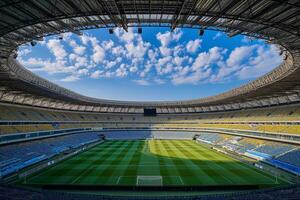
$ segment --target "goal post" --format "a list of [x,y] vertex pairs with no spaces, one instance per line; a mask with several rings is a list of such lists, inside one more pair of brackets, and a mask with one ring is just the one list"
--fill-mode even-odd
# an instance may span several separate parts
[[137,176],[137,178],[136,185],[139,186],[161,186],[163,185],[163,181],[162,176]]

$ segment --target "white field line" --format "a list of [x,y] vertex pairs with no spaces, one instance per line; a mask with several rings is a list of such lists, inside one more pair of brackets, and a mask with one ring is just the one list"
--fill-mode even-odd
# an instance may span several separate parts
[[184,183],[181,177],[182,176],[178,176],[180,181],[183,186],[184,184]]
[[91,169],[95,167],[92,165],[91,166],[87,168],[84,170],[83,171],[80,175],[75,178],[77,179],[75,179],[70,183],[73,184],[74,183],[82,177],[83,177],[83,175]]
[[117,180],[117,183],[115,184],[119,185],[120,180],[122,176],[119,176]]

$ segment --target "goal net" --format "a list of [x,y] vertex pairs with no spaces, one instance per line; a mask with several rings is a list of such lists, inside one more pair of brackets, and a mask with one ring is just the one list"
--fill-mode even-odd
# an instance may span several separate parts
[[163,183],[162,176],[137,176],[137,180],[136,185],[139,186],[159,186],[163,185]]

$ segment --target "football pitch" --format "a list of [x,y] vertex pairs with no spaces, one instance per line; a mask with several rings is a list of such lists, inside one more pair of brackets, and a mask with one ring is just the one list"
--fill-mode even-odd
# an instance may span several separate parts
[[59,163],[27,178],[26,183],[32,185],[87,185],[142,186],[157,185],[164,186],[196,186],[219,185],[275,185],[275,178],[252,167],[225,155],[219,153],[193,141],[183,140],[109,140],[75,156]]

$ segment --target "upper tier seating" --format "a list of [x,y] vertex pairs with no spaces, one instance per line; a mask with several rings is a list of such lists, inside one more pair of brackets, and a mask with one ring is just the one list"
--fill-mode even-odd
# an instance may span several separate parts
[[[274,121],[300,121],[300,105],[287,106],[281,107],[275,107],[246,110],[222,112],[189,114],[181,115],[159,115],[156,117],[143,117],[142,115],[130,114],[120,114],[77,112],[73,112],[27,107],[0,104],[0,134],[4,134],[28,132],[61,129],[67,128],[92,127],[117,128],[202,128],[225,129],[232,129],[256,131],[296,134],[300,134],[300,125],[288,124],[283,123],[279,124],[262,124],[265,121],[273,122]],[[21,122],[26,123],[46,122],[49,124],[27,124],[11,125],[12,122],[17,123]],[[254,121],[261,121],[260,124],[255,124]]]
[[87,124],[83,123],[79,124],[79,123],[66,124],[62,124],[54,123],[56,124],[49,123],[51,124],[37,124],[11,125],[0,125],[0,135],[3,134],[8,134],[13,133],[11,134],[18,133],[33,132],[42,131],[57,130],[75,128],[79,128],[94,127],[98,127],[102,126],[96,123],[94,124]]
[[143,117],[140,115],[130,115],[122,114],[121,116],[117,114],[101,114],[97,113],[57,111],[57,110],[42,109],[30,107],[25,107],[0,104],[0,121],[110,121],[114,122],[115,121],[148,122],[158,122],[162,120],[166,122],[203,122],[211,122],[212,120],[215,122],[225,122],[238,121],[242,122],[246,121],[300,121],[300,105],[274,107],[262,108],[245,110],[210,113],[199,113],[195,115],[164,115],[154,118]]

